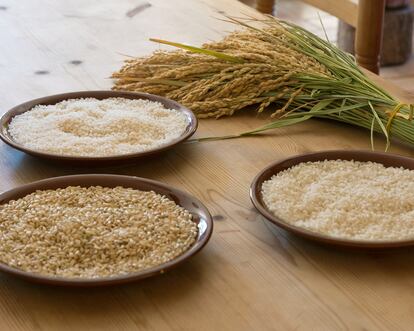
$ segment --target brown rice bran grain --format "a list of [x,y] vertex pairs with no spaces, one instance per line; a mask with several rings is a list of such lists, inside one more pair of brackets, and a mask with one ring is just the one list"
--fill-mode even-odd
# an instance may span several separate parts
[[62,189],[37,191],[19,199],[0,205],[0,261],[12,267],[26,271],[49,276],[91,278],[116,276],[144,270],[161,264],[171,260],[185,252],[196,240],[198,229],[189,212],[166,197],[151,191],[144,191],[120,187],[111,188],[96,186],[86,187],[71,186]]

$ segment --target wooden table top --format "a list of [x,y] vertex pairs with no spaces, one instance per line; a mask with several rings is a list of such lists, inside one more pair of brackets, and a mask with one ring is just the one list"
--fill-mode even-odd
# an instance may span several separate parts
[[[160,157],[140,164],[101,168],[84,168],[54,164],[30,157],[0,143],[0,191],[39,179],[77,173],[110,173],[135,175],[159,180],[186,190],[203,201],[214,215],[215,228],[211,241],[201,253],[179,268],[160,276],[133,284],[109,288],[69,289],[31,284],[0,274],[0,330],[412,330],[414,307],[414,249],[380,252],[344,251],[318,245],[290,235],[282,230],[272,233],[249,201],[248,191],[251,180],[258,171],[271,162],[303,152],[333,149],[370,149],[369,131],[326,121],[313,120],[298,125],[273,131],[265,136],[223,141],[184,144]],[[64,1],[28,0],[1,0],[0,5],[0,61],[1,113],[19,103],[33,98],[61,92],[111,88],[110,73],[121,66],[125,54],[145,55],[161,46],[148,42],[149,36],[195,44],[218,38],[234,27],[216,19],[223,13],[237,15],[255,12],[234,0],[121,0],[68,0]],[[246,112],[231,118],[216,120],[202,120],[196,136],[228,134],[251,129],[266,121]],[[406,100],[413,102],[412,96],[373,76],[378,82]],[[394,143],[392,152],[414,156],[414,150]]]

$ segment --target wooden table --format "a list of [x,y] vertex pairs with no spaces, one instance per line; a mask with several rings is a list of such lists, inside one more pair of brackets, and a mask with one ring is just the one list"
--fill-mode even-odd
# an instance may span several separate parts
[[[261,137],[183,145],[156,159],[141,164],[106,168],[81,168],[57,165],[27,156],[0,144],[0,190],[6,190],[24,183],[49,177],[80,173],[111,173],[135,175],[156,179],[181,188],[195,195],[207,205],[215,219],[215,229],[211,241],[203,251],[183,266],[162,276],[125,286],[90,289],[69,289],[35,285],[0,275],[0,330],[412,330],[414,317],[414,249],[382,252],[343,251],[317,245],[290,235],[279,229],[274,236],[249,201],[248,190],[252,177],[268,163],[299,153],[330,149],[370,149],[369,135],[367,131],[336,123],[315,120],[276,131]],[[67,91],[110,88],[111,82],[107,77],[122,64],[124,57],[120,54],[145,55],[160,46],[146,41],[151,36],[195,44],[218,38],[233,27],[216,19],[222,12],[235,15],[242,13],[255,14],[253,10],[233,0],[122,0],[60,0],[0,0],[0,62],[1,112],[21,102],[37,97]],[[227,119],[202,121],[197,136],[230,133],[254,128],[265,121],[253,115],[243,114]],[[405,99],[413,101],[412,96],[374,77],[377,81]],[[392,150],[397,153],[414,156],[413,149],[394,144]]]

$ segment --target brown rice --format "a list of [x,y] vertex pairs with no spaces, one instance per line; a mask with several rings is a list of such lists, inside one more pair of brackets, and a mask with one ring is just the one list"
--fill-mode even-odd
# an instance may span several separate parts
[[198,233],[197,226],[193,221],[190,213],[166,197],[151,191],[147,192],[124,187],[108,188],[96,186],[86,188],[75,186],[62,189],[37,191],[22,198],[0,205],[0,261],[8,265],[25,271],[52,276],[92,278],[114,276],[144,270],[161,264],[171,260],[183,253],[195,242]]

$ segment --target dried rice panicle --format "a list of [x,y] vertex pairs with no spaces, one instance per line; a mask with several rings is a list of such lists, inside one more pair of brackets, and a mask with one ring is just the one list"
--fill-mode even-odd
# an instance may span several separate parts
[[[313,59],[301,53],[286,46],[282,41],[274,42],[261,32],[246,30],[232,33],[221,41],[203,45],[205,49],[216,51],[235,56],[243,60],[243,63],[233,63],[202,54],[197,54],[181,50],[170,52],[156,51],[151,57],[128,60],[120,71],[112,75],[115,80],[114,89],[121,90],[140,91],[164,95],[189,107],[201,118],[231,115],[236,111],[249,105],[256,104],[262,105],[261,110],[265,106],[295,91],[296,87],[287,86],[293,73],[305,70],[312,73],[328,75],[328,71],[319,63]],[[267,28],[265,33],[283,36],[282,28]],[[266,96],[267,92],[277,90],[284,91],[274,96]]]
[[256,105],[259,112],[271,105],[277,107],[272,116],[275,120],[254,130],[231,136],[199,138],[198,140],[233,138],[255,134],[268,130],[298,123],[314,117],[331,119],[366,128],[371,130],[371,143],[373,147],[373,131],[381,133],[386,137],[388,146],[392,135],[404,141],[414,144],[414,129],[412,122],[413,106],[401,103],[371,81],[357,65],[353,57],[308,31],[293,24],[269,16],[262,19],[243,19],[227,18],[245,29],[231,33],[220,41],[207,43],[200,48],[162,40],[152,40],[179,48],[179,50],[171,52],[159,51],[149,57],[129,59],[120,70],[113,74],[115,90],[143,91],[166,96],[179,102],[193,110],[199,118],[228,116],[247,106]]

